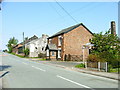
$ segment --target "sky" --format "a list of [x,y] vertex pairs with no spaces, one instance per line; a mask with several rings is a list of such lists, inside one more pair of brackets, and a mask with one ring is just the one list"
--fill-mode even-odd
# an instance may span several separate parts
[[[0,19],[0,39],[1,37],[0,49],[5,49],[7,48],[6,45],[8,41],[11,37],[14,37],[19,40],[19,43],[22,42],[23,37],[22,35],[23,31],[25,33],[25,37],[33,37],[31,36],[36,35],[39,37],[43,36],[42,35],[42,34],[46,34],[50,36],[56,33],[61,30],[71,26],[79,23],[83,23],[91,32],[96,33],[103,32],[107,31],[110,27],[110,22],[115,20],[117,28],[118,26],[118,3],[116,2],[58,2],[69,14],[69,15],[55,2],[3,2],[2,5],[2,9],[0,12],[0,16],[2,16]],[[118,32],[118,27],[117,29],[117,34]],[[72,19],[71,17],[72,15]],[[74,17],[74,21],[73,19]]]

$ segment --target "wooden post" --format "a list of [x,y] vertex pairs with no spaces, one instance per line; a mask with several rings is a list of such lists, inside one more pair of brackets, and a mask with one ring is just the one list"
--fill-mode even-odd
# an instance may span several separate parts
[[83,50],[83,62],[85,65],[85,60],[84,49]]
[[87,62],[85,62],[85,68],[87,68]]
[[49,61],[50,59],[50,49],[49,51]]
[[100,72],[100,62],[98,62],[98,69]]
[[106,61],[105,63],[105,68],[106,66],[105,70],[107,73],[108,69],[108,65]]
[[58,51],[56,49],[56,60],[58,60]]
[[23,52],[25,49],[25,44],[24,35],[24,31],[23,33]]

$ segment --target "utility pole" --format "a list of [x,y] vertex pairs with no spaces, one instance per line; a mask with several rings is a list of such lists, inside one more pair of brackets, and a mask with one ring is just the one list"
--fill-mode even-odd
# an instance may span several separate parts
[[25,49],[25,44],[24,35],[24,31],[23,33],[23,52]]
[[0,0],[0,11],[1,9],[2,4],[1,6],[1,4],[2,0]]

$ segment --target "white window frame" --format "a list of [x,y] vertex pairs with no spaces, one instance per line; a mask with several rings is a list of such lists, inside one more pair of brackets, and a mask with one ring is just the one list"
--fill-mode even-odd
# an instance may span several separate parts
[[60,40],[61,37],[62,39],[62,36],[58,36],[58,46],[61,46],[62,44]]
[[61,53],[60,55],[61,48],[58,48],[58,58],[61,58]]
[[52,43],[52,39],[49,39],[49,43],[51,44]]

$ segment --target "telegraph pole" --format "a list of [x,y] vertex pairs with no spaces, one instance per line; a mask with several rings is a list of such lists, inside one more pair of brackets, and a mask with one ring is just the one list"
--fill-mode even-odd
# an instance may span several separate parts
[[24,31],[23,33],[23,52],[25,49],[25,44],[24,35]]

